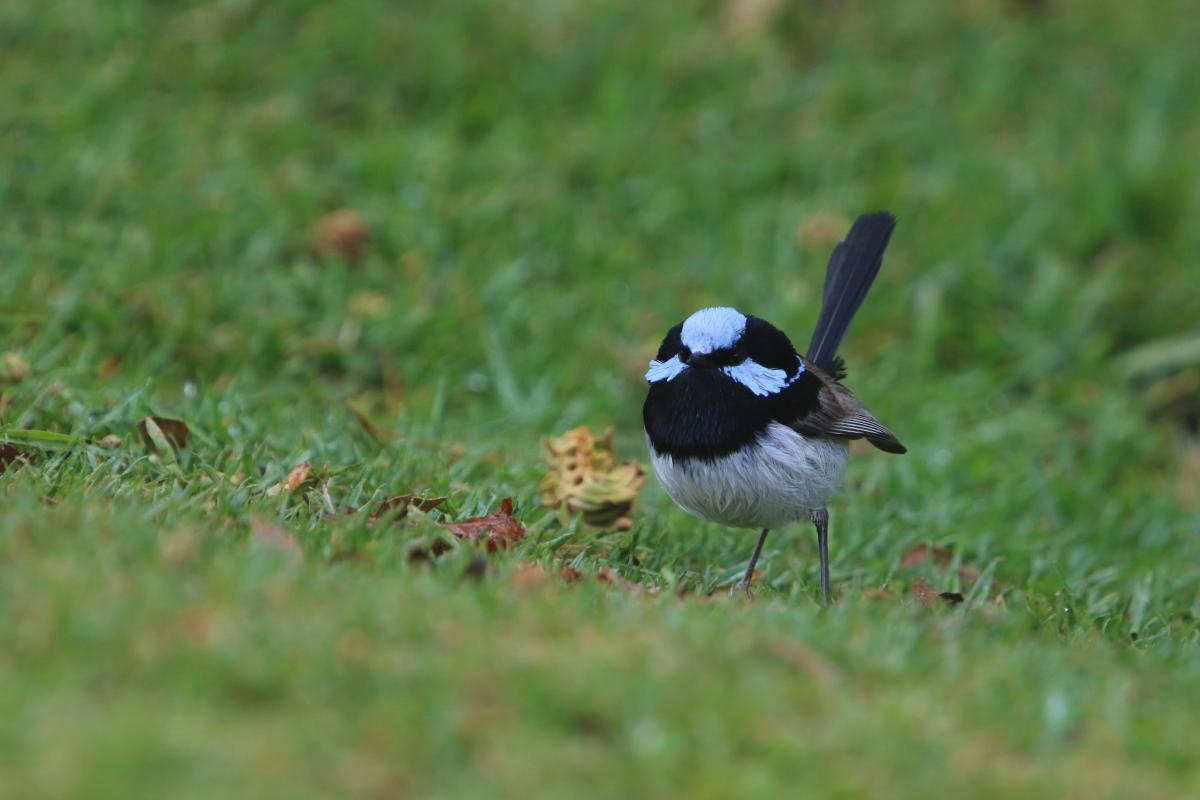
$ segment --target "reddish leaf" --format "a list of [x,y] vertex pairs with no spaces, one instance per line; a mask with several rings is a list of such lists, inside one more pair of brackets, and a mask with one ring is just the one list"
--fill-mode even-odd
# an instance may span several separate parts
[[964,600],[963,594],[956,592],[939,592],[923,580],[919,579],[913,584],[912,592],[915,599],[925,608],[931,607],[939,598],[951,605],[956,605]]
[[912,586],[912,592],[915,599],[924,607],[930,607],[937,597],[938,592],[922,579],[918,579]]
[[572,567],[565,567],[560,571],[559,576],[561,579],[567,582],[575,582],[583,578],[583,573]]
[[171,448],[177,450],[186,447],[190,438],[190,431],[186,423],[181,420],[159,417],[148,417],[139,421],[137,425],[139,432],[146,447],[152,451],[157,451],[159,447],[155,440],[161,436]]
[[491,514],[445,525],[454,536],[477,544],[481,542],[486,544],[488,552],[494,552],[501,548],[514,544],[524,538],[525,533],[523,528],[513,515],[513,504],[511,498],[504,498],[501,502],[500,511]]

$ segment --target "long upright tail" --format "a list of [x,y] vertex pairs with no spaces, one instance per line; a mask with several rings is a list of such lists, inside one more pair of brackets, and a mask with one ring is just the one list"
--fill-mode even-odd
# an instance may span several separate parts
[[837,367],[835,356],[849,325],[868,292],[880,268],[884,252],[896,223],[895,217],[886,211],[862,215],[856,220],[844,240],[836,246],[830,258],[826,273],[822,307],[807,354],[809,360],[825,370],[832,371]]

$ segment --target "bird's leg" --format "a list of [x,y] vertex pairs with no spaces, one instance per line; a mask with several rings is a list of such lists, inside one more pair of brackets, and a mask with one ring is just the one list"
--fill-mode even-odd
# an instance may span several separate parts
[[823,603],[828,605],[830,601],[830,578],[828,544],[828,525],[829,515],[826,506],[810,510],[810,518],[816,528],[819,550],[821,581],[821,592]]
[[748,591],[756,564],[758,560],[767,537],[769,530],[764,528],[760,535],[745,573],[739,584],[739,588]]

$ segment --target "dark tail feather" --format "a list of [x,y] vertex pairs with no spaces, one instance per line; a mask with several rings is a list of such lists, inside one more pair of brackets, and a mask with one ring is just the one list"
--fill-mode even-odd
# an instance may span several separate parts
[[807,354],[809,360],[824,369],[832,371],[837,368],[835,356],[849,325],[868,292],[880,268],[884,252],[896,223],[895,217],[886,211],[861,215],[855,222],[844,240],[836,246],[831,256],[826,274],[822,307]]

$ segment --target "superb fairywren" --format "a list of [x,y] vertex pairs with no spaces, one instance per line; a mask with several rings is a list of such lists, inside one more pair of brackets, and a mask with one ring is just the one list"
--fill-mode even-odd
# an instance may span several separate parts
[[822,598],[829,601],[828,514],[826,503],[842,481],[851,439],[864,438],[883,451],[903,454],[907,449],[840,382],[846,371],[835,353],[877,274],[896,219],[889,213],[862,215],[832,253],[826,273],[822,308],[806,356],[799,355],[786,335],[766,321],[728,308],[705,308],[669,330],[646,374],[650,387],[642,413],[654,471],[663,487],[682,509],[705,519],[736,527],[762,529],[740,585],[747,589],[769,530],[806,517],[817,527]]

